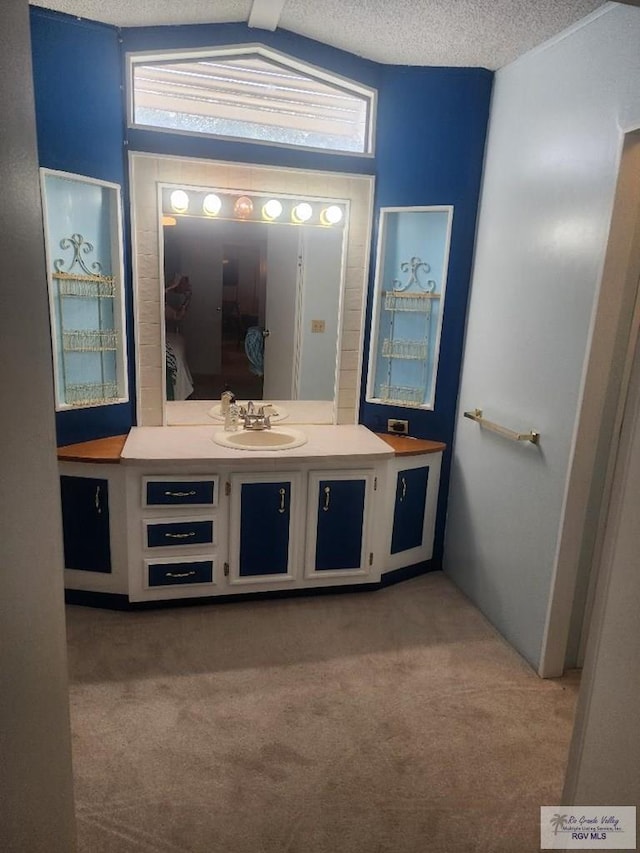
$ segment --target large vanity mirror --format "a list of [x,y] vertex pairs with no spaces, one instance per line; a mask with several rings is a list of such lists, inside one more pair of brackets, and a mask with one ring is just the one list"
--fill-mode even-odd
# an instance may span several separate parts
[[349,205],[342,200],[266,195],[251,192],[161,185],[164,312],[167,358],[166,401],[217,400],[228,389],[239,399],[334,402],[339,352],[339,322],[344,286],[344,237]]
[[354,423],[357,419],[362,351],[363,317],[368,269],[373,177],[265,167],[131,153],[130,161],[134,264],[138,424],[145,426],[212,423],[208,413],[226,387],[240,399],[287,401],[292,421]]

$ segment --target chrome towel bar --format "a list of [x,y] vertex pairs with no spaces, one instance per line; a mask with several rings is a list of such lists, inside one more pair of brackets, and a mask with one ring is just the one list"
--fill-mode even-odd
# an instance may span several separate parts
[[481,427],[496,433],[509,440],[516,441],[527,441],[536,445],[539,443],[540,433],[536,431],[532,430],[526,433],[520,433],[485,419],[481,409],[475,409],[473,410],[464,412],[464,417],[472,420],[478,423]]

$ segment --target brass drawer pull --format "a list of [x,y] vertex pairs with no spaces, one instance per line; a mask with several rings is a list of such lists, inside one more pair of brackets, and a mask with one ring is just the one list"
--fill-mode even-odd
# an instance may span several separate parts
[[166,572],[164,577],[171,578],[181,578],[193,576],[197,573],[192,570],[192,571],[180,573],[174,572]]
[[165,538],[182,539],[193,537],[197,534],[194,531],[186,533],[165,533]]
[[330,489],[329,485],[324,487],[325,498],[325,502],[323,507],[322,508],[325,512],[329,510],[330,500]]
[[191,490],[189,491],[179,491],[175,492],[171,491],[164,491],[165,496],[179,497],[196,496],[196,490]]

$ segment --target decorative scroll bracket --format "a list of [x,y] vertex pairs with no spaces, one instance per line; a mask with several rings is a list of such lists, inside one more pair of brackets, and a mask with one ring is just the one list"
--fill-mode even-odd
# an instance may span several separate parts
[[516,441],[527,441],[533,444],[539,444],[540,433],[534,430],[527,433],[520,433],[485,419],[481,409],[476,409],[464,412],[464,417],[472,420],[476,422],[483,428],[496,433],[509,440]]
[[428,292],[433,292],[437,283],[434,280],[428,279],[424,283],[420,280],[419,271],[421,270],[426,274],[430,272],[431,268],[429,264],[423,261],[418,256],[413,256],[409,261],[405,261],[400,264],[400,270],[410,275],[403,284],[399,279],[393,279],[392,286],[394,291],[399,292],[406,291],[414,285],[423,291]]
[[63,249],[73,248],[74,254],[65,271],[63,268],[65,262],[63,258],[58,258],[53,262],[53,266],[56,273],[72,273],[75,265],[78,265],[84,274],[91,276],[102,275],[102,265],[97,261],[91,262],[90,268],[82,257],[82,255],[90,255],[94,250],[93,244],[85,240],[81,234],[76,233],[64,238],[60,242],[60,247]]

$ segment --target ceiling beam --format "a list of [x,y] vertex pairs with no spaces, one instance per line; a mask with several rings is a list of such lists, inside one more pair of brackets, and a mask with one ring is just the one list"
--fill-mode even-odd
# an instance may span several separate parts
[[248,26],[273,31],[276,29],[285,4],[287,0],[253,0],[251,12],[248,21]]

